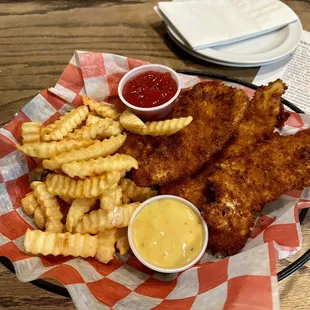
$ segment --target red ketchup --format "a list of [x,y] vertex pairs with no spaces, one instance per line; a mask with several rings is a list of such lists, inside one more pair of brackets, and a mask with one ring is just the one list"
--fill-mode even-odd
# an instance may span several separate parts
[[152,71],[148,71],[134,77],[125,84],[123,88],[123,96],[126,101],[131,104],[135,106],[145,108],[154,107],[162,105],[170,100],[174,96],[177,91],[177,84],[169,72],[164,72],[164,73]]

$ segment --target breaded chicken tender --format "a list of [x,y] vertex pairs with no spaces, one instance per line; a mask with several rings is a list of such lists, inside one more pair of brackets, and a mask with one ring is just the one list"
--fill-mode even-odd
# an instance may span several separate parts
[[222,150],[213,156],[198,173],[184,177],[174,182],[164,184],[160,189],[160,194],[170,194],[180,196],[190,201],[200,209],[202,204],[211,201],[212,197],[207,178],[213,173],[218,163],[230,157],[239,156],[249,153],[257,142],[263,141],[269,139],[273,134],[275,127],[281,127],[289,115],[284,110],[281,100],[281,98],[285,91],[286,86],[281,80],[277,80],[266,86],[259,87],[250,103],[248,108],[242,121],[231,138],[224,146]]
[[[137,159],[139,163],[139,169],[133,172],[133,180],[139,186],[145,186],[158,185],[177,180],[183,176],[191,174],[195,172],[215,153],[220,150],[227,141],[232,135],[242,119],[249,103],[249,99],[242,90],[222,85],[217,82],[198,83],[183,95],[180,98],[175,104],[171,113],[167,119],[192,116],[193,120],[187,127],[175,134],[166,137],[162,137],[158,140],[158,146],[150,151],[143,153],[141,157]],[[126,148],[125,144],[122,149]]]
[[254,224],[254,220],[253,211],[261,212],[265,203],[278,199],[280,195],[291,190],[303,188],[310,185],[310,128],[293,135],[283,137],[276,133],[270,140],[256,144],[255,149],[245,156],[239,157],[234,157],[222,162],[220,166],[209,178],[215,198],[215,202],[203,205],[203,215],[208,225],[209,231],[209,246],[214,252],[218,252],[225,255],[231,255],[236,253],[243,248]]

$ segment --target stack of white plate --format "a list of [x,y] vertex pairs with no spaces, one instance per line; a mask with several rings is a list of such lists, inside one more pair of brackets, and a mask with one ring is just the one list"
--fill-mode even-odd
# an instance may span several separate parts
[[[279,61],[291,54],[296,48],[300,41],[302,33],[302,26],[299,18],[297,21],[270,33],[235,43],[198,50],[194,50],[184,42],[177,33],[170,25],[166,24],[167,31],[172,40],[183,50],[195,57],[205,61],[221,65],[235,67],[254,67],[266,65]],[[156,8],[154,9],[159,13]]]

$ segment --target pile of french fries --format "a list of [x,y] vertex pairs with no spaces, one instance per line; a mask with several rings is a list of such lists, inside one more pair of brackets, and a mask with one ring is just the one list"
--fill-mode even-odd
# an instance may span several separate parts
[[[31,183],[31,191],[22,200],[22,205],[26,214],[33,217],[38,230],[27,230],[24,242],[25,251],[32,254],[92,257],[103,263],[107,263],[112,260],[115,252],[115,246],[122,256],[127,253],[130,249],[127,237],[127,228],[131,216],[140,203],[153,196],[158,194],[156,190],[138,187],[134,182],[126,177],[126,173],[132,169],[138,169],[138,161],[129,155],[118,154],[117,150],[122,146],[126,139],[124,128],[135,133],[143,135],[170,135],[184,128],[192,121],[192,117],[145,123],[134,114],[127,110],[121,113],[114,107],[83,96],[83,105],[61,116],[57,121],[45,127],[35,122],[27,122],[22,124],[22,134],[23,144],[16,146],[18,150],[33,158],[38,164],[37,172],[41,173],[40,179]],[[61,209],[61,200],[71,205],[65,220]]]

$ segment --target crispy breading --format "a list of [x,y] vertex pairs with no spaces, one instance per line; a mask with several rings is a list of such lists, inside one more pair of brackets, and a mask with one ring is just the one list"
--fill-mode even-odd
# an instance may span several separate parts
[[[209,183],[207,181],[208,177],[215,168],[214,163],[208,167],[204,167],[196,173],[192,175],[186,176],[176,181],[167,183],[161,186],[160,187],[160,194],[166,194],[179,196],[192,202],[199,210],[203,204],[211,201],[212,194],[209,187]],[[210,163],[211,160],[207,162]]]
[[127,137],[127,138],[124,144],[118,149],[118,153],[123,154],[129,155],[135,158],[139,162],[141,161],[143,157],[146,157],[152,153],[159,145],[160,141],[163,137],[143,136],[139,135],[128,131],[126,131]]
[[285,93],[286,86],[281,80],[277,80],[266,86],[259,87],[250,103],[243,119],[231,139],[224,145],[223,149],[210,160],[206,164],[204,168],[194,175],[186,176],[179,180],[162,185],[160,189],[160,194],[171,194],[180,196],[190,201],[200,209],[202,204],[210,201],[212,195],[208,185],[207,179],[216,168],[216,164],[230,157],[237,156],[250,152],[257,142],[263,141],[270,138],[273,134],[275,127],[281,127],[283,123],[288,117],[288,113],[284,111],[281,101],[281,96]]
[[153,149],[147,156],[143,155],[138,159],[139,163],[139,169],[133,172],[133,179],[138,186],[150,186],[156,184],[162,184],[176,180],[185,175],[193,173],[199,169],[213,154],[222,148],[224,144],[231,136],[243,117],[249,102],[248,98],[242,90],[222,85],[217,82],[197,83],[192,89],[188,91],[175,103],[172,111],[168,118],[174,118],[185,117],[189,115],[193,117],[192,123],[178,133],[160,139],[158,147]]
[[281,98],[287,88],[283,81],[279,79],[270,83],[266,86],[262,86],[258,88],[246,112],[243,120],[233,136],[224,147],[221,153],[221,158],[224,159],[234,156],[240,156],[247,153],[254,147],[257,142],[263,141],[269,139],[273,134],[275,128],[281,128],[289,116],[289,114],[284,111]]
[[270,140],[256,144],[255,149],[246,156],[234,157],[224,161],[216,171],[209,178],[215,197],[216,202],[203,205],[203,215],[208,225],[210,234],[209,241],[209,247],[215,252],[232,255],[242,249],[249,235],[254,222],[253,211],[261,212],[265,203],[275,200],[284,193],[291,190],[303,188],[310,185],[310,128],[294,135],[283,137],[276,133],[273,136]]

